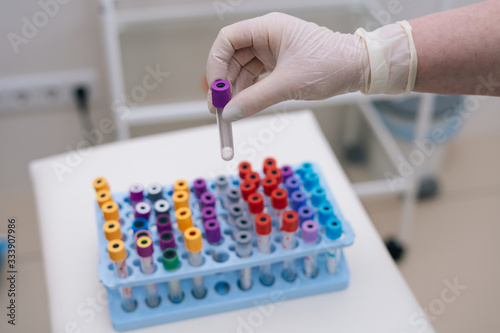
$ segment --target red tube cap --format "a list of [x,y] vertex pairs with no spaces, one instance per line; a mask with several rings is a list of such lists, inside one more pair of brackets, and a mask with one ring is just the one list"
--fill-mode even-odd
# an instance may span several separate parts
[[278,184],[275,178],[269,177],[267,177],[262,180],[262,184],[265,196],[271,196],[272,192],[278,187]]
[[296,232],[298,229],[299,223],[298,214],[296,211],[292,210],[288,210],[283,213],[282,222],[282,231],[291,232]]
[[288,204],[287,191],[284,189],[278,188],[273,191],[271,196],[272,198],[272,205],[274,209],[284,209],[286,208]]
[[256,192],[257,188],[255,185],[255,183],[249,181],[245,181],[241,183],[240,184],[240,189],[242,197],[245,201],[248,201],[248,197],[252,194]]
[[268,177],[271,177],[276,179],[278,186],[281,182],[282,184],[282,174],[280,169],[278,168],[272,168],[274,169],[270,169],[267,174]]
[[263,171],[266,176],[269,170],[277,167],[277,164],[275,159],[270,157],[264,160],[263,167]]
[[257,234],[263,236],[268,235],[270,234],[272,230],[272,226],[271,217],[269,214],[263,213],[261,213],[256,216],[255,223],[255,230]]
[[264,203],[263,196],[259,193],[254,193],[249,196],[248,200],[249,208],[249,212],[253,214],[258,214],[263,212],[264,208]]
[[259,173],[255,172],[251,172],[246,176],[245,181],[249,181],[255,183],[257,189],[259,187],[260,183],[260,177]]
[[238,168],[239,170],[239,175],[240,179],[244,180],[249,173],[252,172],[251,166],[249,162],[244,161],[240,163]]

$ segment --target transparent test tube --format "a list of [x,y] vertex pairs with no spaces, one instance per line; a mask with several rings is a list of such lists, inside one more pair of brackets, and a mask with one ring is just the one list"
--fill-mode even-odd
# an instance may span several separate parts
[[[263,213],[257,215],[255,222],[255,230],[257,235],[258,251],[264,254],[271,254],[271,243],[270,236],[272,229],[272,223],[270,215]],[[271,286],[274,282],[274,277],[271,271],[271,264],[264,264],[260,266],[260,280],[264,286]]]
[[[298,214],[292,210],[288,210],[283,213],[282,229],[282,245],[284,250],[291,250],[295,249],[295,233],[298,229]],[[296,267],[295,263],[295,259],[288,259],[283,261],[283,271],[282,275],[285,280],[290,282],[295,280],[297,277]]]
[[[109,242],[108,247],[108,251],[110,259],[114,262],[115,271],[119,278],[127,278],[129,275],[128,268],[126,263],[127,251],[125,250],[125,246],[122,240],[115,239]],[[130,312],[136,309],[137,305],[137,301],[133,296],[132,287],[122,287],[118,289],[122,300],[122,306],[125,311]]]
[[[137,252],[140,258],[140,262],[141,272],[146,275],[153,274],[155,270],[153,259],[153,244],[151,238],[147,237],[141,237],[137,239],[136,246]],[[146,304],[150,307],[154,307],[158,306],[160,302],[160,298],[158,294],[157,285],[153,283],[153,284],[145,284],[146,296]]]
[[[234,236],[236,244],[235,251],[239,258],[247,258],[251,256],[252,252],[252,237],[251,232],[247,231],[238,231]],[[240,270],[240,278],[238,282],[239,286],[242,290],[249,290],[252,286],[252,267],[245,267]]]
[[[332,241],[339,239],[342,235],[342,228],[341,223],[338,219],[334,218],[330,218],[326,223],[326,228],[325,232],[328,239]],[[337,270],[337,266],[340,261],[341,252],[339,248],[335,248],[327,251],[327,269],[330,274],[335,274]]]
[[[180,266],[180,262],[176,250],[171,248],[167,248],[162,253],[162,260],[164,268],[168,271],[176,271]],[[174,303],[180,303],[184,299],[184,295],[181,288],[180,280],[168,280],[169,299]]]
[[[316,245],[319,238],[318,231],[318,225],[316,221],[312,220],[307,220],[303,222],[301,227],[302,231],[302,238],[305,243],[311,245]],[[312,278],[318,275],[318,268],[316,255],[314,253],[309,255],[304,258],[304,271],[307,278]]]
[[230,85],[228,81],[224,80],[216,80],[211,84],[212,92],[212,103],[216,110],[216,115],[219,134],[220,139],[221,155],[224,160],[228,161],[232,159],[234,155],[233,137],[232,132],[232,127],[231,123],[224,121],[222,114],[223,113],[223,109],[230,100],[231,96]]
[[[195,227],[191,227],[186,229],[184,233],[184,237],[186,245],[186,249],[188,250],[188,261],[190,265],[194,267],[200,267],[203,263],[203,259],[201,251],[202,247],[202,238],[201,231]],[[193,296],[198,299],[204,298],[207,292],[204,283],[204,277],[202,276],[192,277],[193,287]]]

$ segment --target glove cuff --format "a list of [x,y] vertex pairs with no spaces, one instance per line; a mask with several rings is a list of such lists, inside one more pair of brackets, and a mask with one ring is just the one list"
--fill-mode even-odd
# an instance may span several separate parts
[[372,32],[367,32],[360,28],[354,33],[365,41],[369,57],[370,73],[370,77],[368,84],[362,92],[365,94],[409,94],[414,88],[417,71],[417,54],[412,35],[412,26],[406,21],[401,21],[384,26]]

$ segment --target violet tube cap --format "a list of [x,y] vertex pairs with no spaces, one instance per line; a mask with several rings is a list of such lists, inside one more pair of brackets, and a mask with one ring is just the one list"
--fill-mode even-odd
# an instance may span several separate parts
[[219,224],[217,220],[213,219],[214,220],[208,220],[204,223],[206,239],[211,244],[215,244],[219,243],[222,238]]
[[301,227],[302,229],[302,238],[304,242],[311,243],[316,243],[318,239],[318,225],[315,221],[311,220],[307,220],[306,222],[305,220]]
[[203,222],[205,222],[209,220],[216,219],[216,212],[214,207],[209,206],[204,208],[203,208],[201,212]]
[[168,248],[172,248],[175,249],[176,247],[175,237],[172,231],[163,231],[159,236],[159,245],[162,251]]
[[214,195],[210,192],[206,191],[208,192],[204,192],[201,196],[200,203],[200,205],[202,209],[206,207],[215,207],[216,199],[215,195]]
[[212,83],[211,87],[212,93],[212,103],[214,107],[219,109],[223,109],[230,100],[231,98],[231,94],[230,85],[228,81],[224,80],[217,80]]
[[293,176],[293,170],[290,166],[286,165],[282,167],[281,168],[282,179],[284,183],[290,176]]
[[[140,257],[145,258],[151,256],[153,253],[153,244],[150,239],[149,241],[149,245],[145,247],[140,246],[136,246],[137,252],[137,253]],[[140,239],[139,240],[140,242]]]
[[144,187],[140,184],[132,184],[129,188],[129,200],[132,202],[139,202],[143,201],[144,197]]
[[313,220],[314,218],[314,210],[313,208],[306,205],[302,206],[297,210],[297,211],[299,218],[299,224],[301,227],[305,220]]
[[158,233],[161,234],[162,232],[172,230],[171,220],[169,215],[167,214],[161,214],[156,217],[156,224]]
[[195,196],[199,199],[202,194],[207,191],[206,185],[206,181],[204,179],[200,178],[196,179],[195,179],[193,183],[193,189]]
[[139,202],[134,206],[135,216],[136,220],[138,218],[143,218],[147,220],[149,219],[149,216],[151,212],[151,207],[148,203],[144,202]]

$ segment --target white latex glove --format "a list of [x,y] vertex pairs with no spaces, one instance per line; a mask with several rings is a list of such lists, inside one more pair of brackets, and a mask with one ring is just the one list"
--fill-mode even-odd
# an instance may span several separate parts
[[[209,84],[218,79],[227,79],[232,85],[232,99],[226,106],[223,113],[224,119],[228,121],[235,121],[256,113],[270,106],[285,100],[318,100],[350,92],[361,91],[365,93],[402,93],[412,91],[414,82],[408,84],[411,48],[409,44],[405,28],[399,24],[392,24],[369,34],[360,29],[354,34],[342,34],[282,13],[272,13],[259,17],[239,22],[221,29],[210,51],[207,63],[207,80]],[[367,39],[369,45],[375,45],[372,59],[385,64],[373,63],[367,45]],[[377,77],[372,79],[370,67],[378,67]],[[211,113],[215,111],[211,103],[211,95],[209,91],[208,103]],[[376,38],[383,38],[390,41],[380,43]],[[395,54],[397,62],[392,65],[391,61]],[[264,77],[260,76],[266,73],[271,73]],[[372,80],[378,84],[372,86]],[[383,58],[388,54],[389,59]]]

